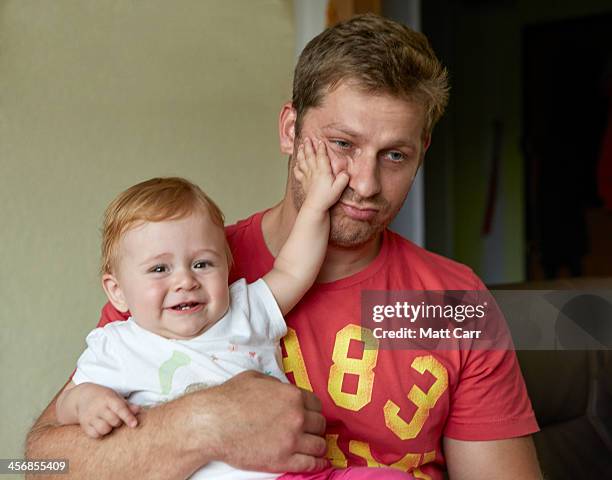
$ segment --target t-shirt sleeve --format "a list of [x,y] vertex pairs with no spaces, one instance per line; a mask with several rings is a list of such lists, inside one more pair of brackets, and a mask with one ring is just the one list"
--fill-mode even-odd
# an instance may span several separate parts
[[286,324],[279,307],[269,287],[263,279],[259,279],[253,283],[248,285],[249,308],[251,317],[251,322],[258,333],[275,343],[279,342],[281,338],[285,336],[287,329]]
[[77,363],[77,368],[71,380],[77,385],[83,383],[88,382],[107,387],[112,389],[121,395],[126,396],[130,393],[125,386],[124,376],[122,372],[122,362],[113,347],[112,340],[105,330],[106,329],[97,328],[90,333],[86,338],[87,348],[80,357]]
[[108,301],[104,306],[101,311],[101,315],[97,327],[101,328],[110,323],[121,320],[127,320],[130,316],[130,311],[122,312],[118,310]]
[[[487,350],[479,349],[461,352],[464,358],[459,380],[451,399],[449,416],[444,432],[444,436],[460,440],[474,441],[479,440],[494,440],[510,438],[531,434],[539,430],[514,349],[508,335],[508,347]],[[486,286],[476,277],[474,290],[486,291]],[[503,322],[502,328],[507,328]]]
[[539,430],[519,367],[515,352],[498,350],[492,351],[469,351],[467,364],[463,371],[457,388],[451,397],[451,409],[444,433],[448,437],[460,440],[492,440],[516,437],[533,433]]

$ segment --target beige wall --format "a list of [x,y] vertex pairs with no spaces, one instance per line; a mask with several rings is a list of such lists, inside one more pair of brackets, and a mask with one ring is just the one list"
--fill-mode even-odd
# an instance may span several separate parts
[[0,458],[21,457],[26,429],[66,379],[84,345],[84,336],[95,324],[104,300],[97,277],[100,217],[106,204],[121,190],[138,181],[158,175],[182,175],[198,183],[213,196],[231,222],[277,201],[283,190],[287,162],[279,153],[276,129],[279,106],[290,97],[294,31],[290,0],[183,0],[179,1],[75,0],[0,0],[0,249],[2,272],[0,279],[0,391]]

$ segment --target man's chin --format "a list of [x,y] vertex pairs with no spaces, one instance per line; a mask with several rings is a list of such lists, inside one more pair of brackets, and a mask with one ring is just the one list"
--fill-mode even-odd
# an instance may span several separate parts
[[354,220],[343,217],[341,218],[332,218],[329,244],[336,247],[343,248],[357,248],[375,240],[384,229],[384,225],[374,224],[367,222]]

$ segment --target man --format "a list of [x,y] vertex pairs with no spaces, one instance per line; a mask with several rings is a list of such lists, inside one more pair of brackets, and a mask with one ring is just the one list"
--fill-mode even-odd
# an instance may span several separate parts
[[[217,387],[197,392],[143,413],[138,430],[120,428],[102,442],[85,438],[78,427],[56,427],[53,401],[41,416],[28,436],[28,458],[70,457],[70,473],[79,478],[184,478],[210,460],[219,460],[248,470],[313,471],[324,466],[324,452],[334,465],[390,465],[412,473],[417,478],[441,478],[446,463],[452,479],[541,478],[530,434],[538,430],[513,351],[434,352],[366,349],[361,341],[360,298],[362,290],[474,290],[484,288],[476,276],[466,267],[429,253],[385,229],[402,205],[428,147],[432,128],[443,112],[447,99],[446,73],[423,36],[389,20],[369,15],[358,17],[325,31],[306,46],[295,69],[293,101],[282,106],[279,122],[281,152],[291,155],[285,197],[274,207],[228,228],[227,233],[236,263],[234,277],[258,278],[271,268],[274,256],[284,243],[303,200],[303,193],[293,174],[293,158],[300,143],[306,137],[326,144],[334,172],[346,170],[350,178],[348,187],[331,211],[332,224],[327,255],[317,283],[286,319],[290,330],[283,344],[283,364],[288,376],[301,390],[249,371]],[[121,318],[106,305],[101,324]]]

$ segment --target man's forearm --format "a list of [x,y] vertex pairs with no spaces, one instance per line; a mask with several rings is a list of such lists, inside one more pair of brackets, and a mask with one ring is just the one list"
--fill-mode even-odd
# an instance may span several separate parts
[[[26,444],[26,457],[30,459],[41,459],[64,458],[69,459],[69,474],[66,478],[90,479],[144,478],[185,479],[206,462],[200,450],[192,449],[187,441],[191,436],[183,413],[188,406],[182,404],[190,402],[189,396],[156,408],[143,411],[139,416],[139,426],[135,429],[123,426],[114,430],[111,434],[101,439],[94,439],[87,437],[78,425],[59,426],[55,417],[55,400],[50,404],[29,433]],[[37,474],[36,479],[47,478]]]
[[519,479],[524,480],[542,480],[542,477],[533,440],[529,435],[515,438],[487,441],[464,441],[443,437],[443,443],[449,476],[451,480],[488,480],[492,479],[507,480]]
[[27,440],[27,458],[32,459],[68,458],[69,462],[70,478],[86,479],[125,478],[144,478],[183,479],[214,459],[244,470],[281,472],[290,471],[316,471],[325,467],[325,422],[318,399],[310,392],[304,392],[291,385],[281,383],[277,379],[257,372],[247,371],[236,376],[221,385],[189,394],[165,404],[143,412],[139,416],[139,424],[137,428],[120,427],[102,439],[91,439],[82,432],[79,426],[58,426],[55,415],[55,398],[50,404],[31,430]]

